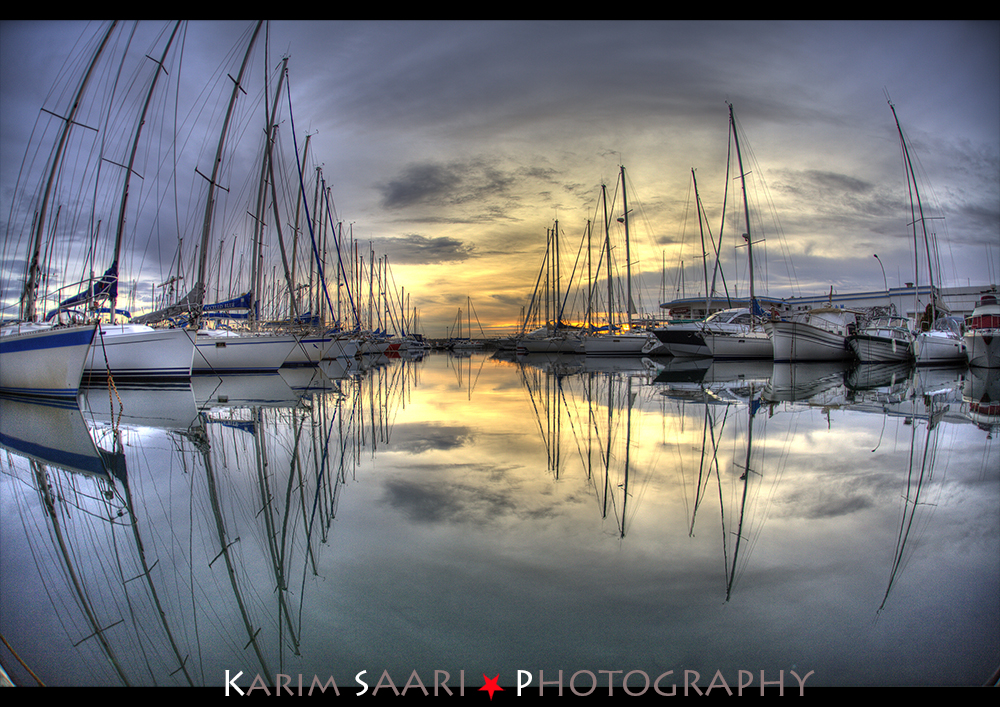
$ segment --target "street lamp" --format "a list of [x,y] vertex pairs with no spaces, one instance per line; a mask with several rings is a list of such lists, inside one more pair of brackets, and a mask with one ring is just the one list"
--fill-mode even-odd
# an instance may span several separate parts
[[878,255],[874,253],[874,258],[878,261],[882,270],[883,277],[885,290],[888,294],[888,289],[886,277],[884,267]]

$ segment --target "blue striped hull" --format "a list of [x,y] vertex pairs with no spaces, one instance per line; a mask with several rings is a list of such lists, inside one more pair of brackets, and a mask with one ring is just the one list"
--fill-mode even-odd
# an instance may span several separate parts
[[95,331],[95,326],[39,329],[22,333],[12,333],[0,336],[0,391],[10,394],[38,397],[74,397],[79,389],[83,370]]

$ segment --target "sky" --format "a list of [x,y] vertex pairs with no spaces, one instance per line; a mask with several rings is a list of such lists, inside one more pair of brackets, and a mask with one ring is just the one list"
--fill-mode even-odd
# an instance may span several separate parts
[[[734,108],[749,185],[757,293],[801,296],[875,289],[890,287],[927,279],[926,255],[914,249],[907,184],[890,98],[907,140],[938,262],[936,282],[945,286],[988,285],[1000,279],[1000,22],[347,22],[269,21],[266,58],[259,43],[254,62],[274,67],[287,55],[291,114],[283,107],[280,130],[286,166],[310,134],[310,167],[321,166],[339,220],[364,252],[385,258],[391,291],[419,313],[419,329],[432,338],[449,335],[459,310],[468,319],[468,304],[487,333],[511,330],[532,300],[545,256],[549,229],[559,222],[560,286],[577,313],[587,293],[586,232],[591,220],[591,271],[607,267],[601,256],[601,186],[606,184],[612,230],[621,228],[620,167],[626,174],[634,300],[641,313],[655,312],[660,301],[704,293],[701,245],[692,187],[693,169],[711,235],[722,238],[719,254],[729,291],[746,295],[748,276],[737,180],[727,180],[730,105]],[[196,231],[204,210],[204,182],[221,122],[218,96],[228,97],[227,73],[236,73],[252,22],[193,22],[186,27],[161,86],[185,96],[172,149],[161,151],[157,171],[178,163],[171,186],[158,191],[147,167],[130,238],[131,276],[141,281],[133,308],[147,312],[150,293],[173,272],[179,234]],[[67,93],[49,94],[62,69],[101,28],[101,23],[4,21],[0,26],[0,214],[4,222],[3,316],[10,316],[24,259],[21,164],[39,172],[40,157],[24,163],[27,146],[55,121],[45,111],[65,111]],[[260,129],[233,131],[231,164],[254,163]],[[227,185],[226,219],[254,208],[255,187],[235,188],[235,176]],[[220,238],[242,243],[247,222],[218,218]],[[134,44],[145,54],[167,22],[141,25]],[[625,272],[621,232],[610,235],[615,272]],[[234,244],[226,267],[230,274],[245,270]],[[248,89],[245,103],[263,105],[262,92]],[[82,212],[85,193],[62,201]],[[153,211],[158,225],[143,226]]]

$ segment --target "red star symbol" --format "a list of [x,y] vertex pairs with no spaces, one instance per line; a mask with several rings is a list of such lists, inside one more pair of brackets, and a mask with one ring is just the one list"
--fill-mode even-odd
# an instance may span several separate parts
[[495,691],[503,691],[503,688],[498,686],[499,673],[493,679],[489,679],[484,673],[484,683],[483,687],[479,688],[479,691],[488,691],[491,701]]

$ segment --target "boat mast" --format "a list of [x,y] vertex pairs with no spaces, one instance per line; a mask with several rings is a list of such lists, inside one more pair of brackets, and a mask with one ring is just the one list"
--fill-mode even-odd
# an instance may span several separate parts
[[52,165],[40,205],[40,210],[35,223],[35,231],[30,259],[26,270],[24,289],[22,293],[20,319],[32,322],[36,317],[36,300],[41,268],[39,263],[42,239],[46,224],[46,217],[51,193],[71,127],[76,124],[75,117],[80,105],[83,93],[92,75],[94,69],[113,32],[117,25],[117,21],[112,21],[95,52],[75,95],[68,114],[63,118],[64,124],[54,151]]
[[545,228],[545,327],[551,336],[555,330],[552,314],[549,310],[552,304],[552,298],[551,294],[552,286],[552,228]]
[[755,305],[754,272],[752,248],[752,238],[750,224],[750,218],[747,193],[746,194],[745,175],[738,139],[738,132],[735,123],[732,104],[729,104],[730,122],[737,158],[740,173],[746,225],[746,233],[742,235],[747,242],[749,265],[750,307],[751,315],[755,315],[756,306]]
[[209,189],[204,219],[198,269],[198,278],[193,293],[196,299],[192,309],[191,328],[199,329],[203,311],[206,285],[205,280],[207,269],[208,243],[210,239],[215,202],[215,191],[226,137],[238,95],[242,88],[241,84],[257,37],[264,21],[259,19],[250,39],[239,73],[233,81],[233,89],[216,152],[211,176],[208,180]]
[[[919,221],[921,225],[928,262],[928,275],[931,292],[932,320],[937,318],[937,304],[933,276],[933,266],[929,241],[916,178],[905,139],[893,104],[888,101],[894,117],[906,166],[908,184],[912,182],[912,190],[910,190],[910,200],[911,216],[914,233],[915,261],[915,269],[914,290],[916,299],[919,286],[919,279],[917,269],[918,257],[916,253],[918,249],[916,225],[917,220],[914,210],[913,197],[916,196],[916,206],[919,213]],[[915,316],[919,316],[919,312],[915,311]]]
[[588,293],[587,304],[586,325],[588,333],[592,333],[593,327],[592,319],[593,303],[592,251],[591,241],[592,223],[588,218],[586,227],[587,241],[587,258],[588,280]]
[[626,266],[627,298],[626,305],[629,328],[631,330],[633,309],[631,273],[630,246],[628,218],[628,211],[626,195],[625,174],[624,166],[620,165],[620,171],[622,187],[623,207],[624,214],[622,220],[624,224],[625,232]]
[[709,316],[711,304],[711,294],[709,288],[709,283],[707,273],[707,261],[708,253],[705,249],[703,217],[694,168],[691,168],[692,177],[695,195],[697,213],[698,217],[702,248],[703,272],[706,290],[706,304],[705,317]]
[[604,215],[605,237],[605,249],[607,274],[608,292],[607,317],[608,315],[608,333],[611,333],[613,325],[613,309],[612,305],[613,291],[611,260],[608,216],[607,211],[606,185],[602,184],[602,199]]
[[[297,316],[297,308],[296,272],[298,244],[300,228],[301,207],[304,200],[304,184],[300,184],[299,197],[296,203],[296,210],[293,230],[294,238],[293,236],[291,267],[291,284],[289,288],[289,311],[292,312]],[[301,162],[306,163],[308,154],[311,135],[306,135]]]
[[[276,128],[274,121],[287,67],[288,56],[283,59],[271,110],[265,109],[265,141],[261,164],[261,172],[255,216],[255,235],[252,246],[251,269],[251,293],[249,315],[251,329],[256,330],[259,325],[259,308],[263,287],[261,270],[263,263],[262,243],[265,221],[267,185],[270,178],[273,190],[272,146]],[[275,224],[280,228],[280,219],[275,200]],[[268,79],[265,74],[265,84]],[[288,273],[286,268],[286,278]]]
[[141,132],[145,122],[145,118],[153,96],[153,92],[161,72],[165,72],[163,64],[181,23],[178,20],[164,48],[163,53],[159,61],[152,60],[157,64],[138,123],[136,133],[125,174],[125,180],[118,221],[114,252],[112,263],[114,268],[116,284],[112,290],[109,304],[111,325],[116,322],[118,265],[124,234],[125,215],[129,192],[129,187]]
[[[287,72],[288,56],[283,59],[278,90],[275,97],[275,104],[268,127],[267,150],[266,160],[271,188],[271,199],[276,233],[278,240],[281,259],[285,278],[288,290],[292,295],[290,299],[290,315],[293,322],[299,320],[299,314],[294,295],[294,264],[290,269],[281,223],[281,216],[274,172],[273,143],[272,135],[275,139],[277,126],[274,122],[277,106],[277,99],[281,89],[281,84]],[[300,196],[299,203],[301,203],[302,185],[300,185]],[[275,297],[275,302],[279,298]]]

